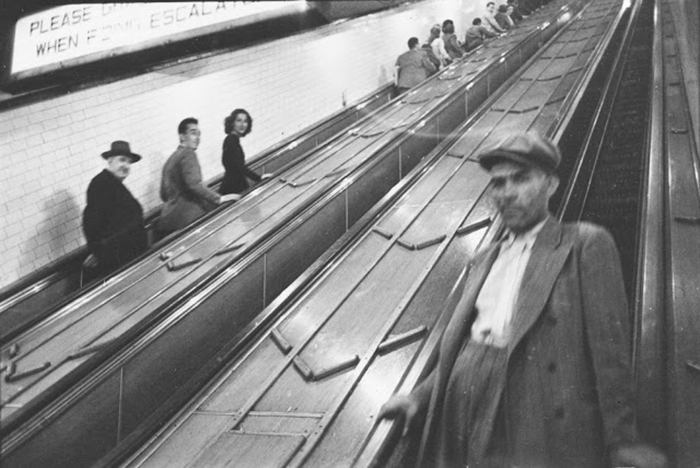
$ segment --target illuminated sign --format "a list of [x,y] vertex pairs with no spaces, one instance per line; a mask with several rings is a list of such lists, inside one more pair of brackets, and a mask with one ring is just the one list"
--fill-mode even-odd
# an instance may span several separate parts
[[225,2],[128,3],[90,4],[76,4],[57,7],[22,18],[16,23],[12,64],[12,74],[39,69],[41,72],[146,48],[227,28],[234,24],[243,24],[305,9],[305,1],[229,1]]

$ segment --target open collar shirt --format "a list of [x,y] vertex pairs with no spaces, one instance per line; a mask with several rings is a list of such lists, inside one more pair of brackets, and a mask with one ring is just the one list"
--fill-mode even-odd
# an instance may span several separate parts
[[501,242],[498,255],[477,297],[476,303],[477,315],[471,330],[471,339],[478,342],[497,347],[506,347],[511,335],[510,326],[523,277],[524,272],[531,254],[533,245],[548,218],[546,218],[524,234],[519,235],[509,232]]

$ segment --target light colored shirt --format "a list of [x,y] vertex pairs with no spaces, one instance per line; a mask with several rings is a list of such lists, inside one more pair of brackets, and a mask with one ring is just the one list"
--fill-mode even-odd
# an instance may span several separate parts
[[443,39],[440,37],[436,37],[430,44],[434,53],[440,60],[443,65],[445,64],[447,60],[450,60],[450,57],[445,48]]
[[483,13],[482,20],[482,25],[488,30],[493,33],[504,33],[503,29],[499,26],[493,14],[487,11]]
[[511,335],[510,325],[526,266],[529,260],[533,245],[546,220],[546,218],[527,232],[517,236],[510,232],[501,243],[499,253],[480,291],[476,301],[477,316],[471,330],[471,339],[478,342],[498,347],[506,347]]

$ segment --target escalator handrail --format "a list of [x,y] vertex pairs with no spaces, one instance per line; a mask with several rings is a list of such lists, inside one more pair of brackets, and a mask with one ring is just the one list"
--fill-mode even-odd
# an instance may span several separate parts
[[[594,131],[607,128],[607,123],[610,117],[610,110],[617,94],[618,89],[626,54],[628,53],[641,2],[635,2],[632,7],[620,47],[616,50],[616,57],[611,61],[614,65],[606,80],[601,93],[603,97],[595,109],[588,132],[584,140],[584,144],[578,155],[593,154],[596,161],[604,139],[594,137]],[[576,185],[574,181],[578,181],[585,158],[579,157],[570,178],[570,182],[566,188],[557,212],[558,219],[564,218],[565,210],[570,207],[570,200],[574,196]]]
[[644,409],[643,421],[648,419],[665,434],[666,399],[664,386],[665,366],[663,312],[665,308],[665,284],[666,270],[664,241],[665,195],[666,182],[664,136],[664,79],[662,22],[659,2],[654,3],[654,35],[652,45],[652,83],[650,87],[650,110],[647,124],[646,163],[640,222],[639,246],[637,254],[637,283],[635,287],[632,361],[639,405]]

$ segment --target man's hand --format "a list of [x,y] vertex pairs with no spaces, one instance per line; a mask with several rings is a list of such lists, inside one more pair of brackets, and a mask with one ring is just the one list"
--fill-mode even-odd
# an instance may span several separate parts
[[611,451],[611,460],[613,467],[657,468],[667,468],[669,465],[665,455],[657,449],[651,446],[643,444],[632,444],[630,445],[624,445],[616,448]]
[[266,180],[274,176],[273,175],[272,173],[265,173],[261,175],[261,180]]
[[240,199],[241,198],[241,194],[228,194],[226,195],[222,195],[220,198],[220,204],[232,201],[236,201]]
[[404,422],[402,436],[405,436],[408,432],[411,426],[413,420],[419,409],[418,403],[415,398],[410,395],[394,395],[382,406],[377,416],[377,423],[383,419],[395,420],[403,418]]

